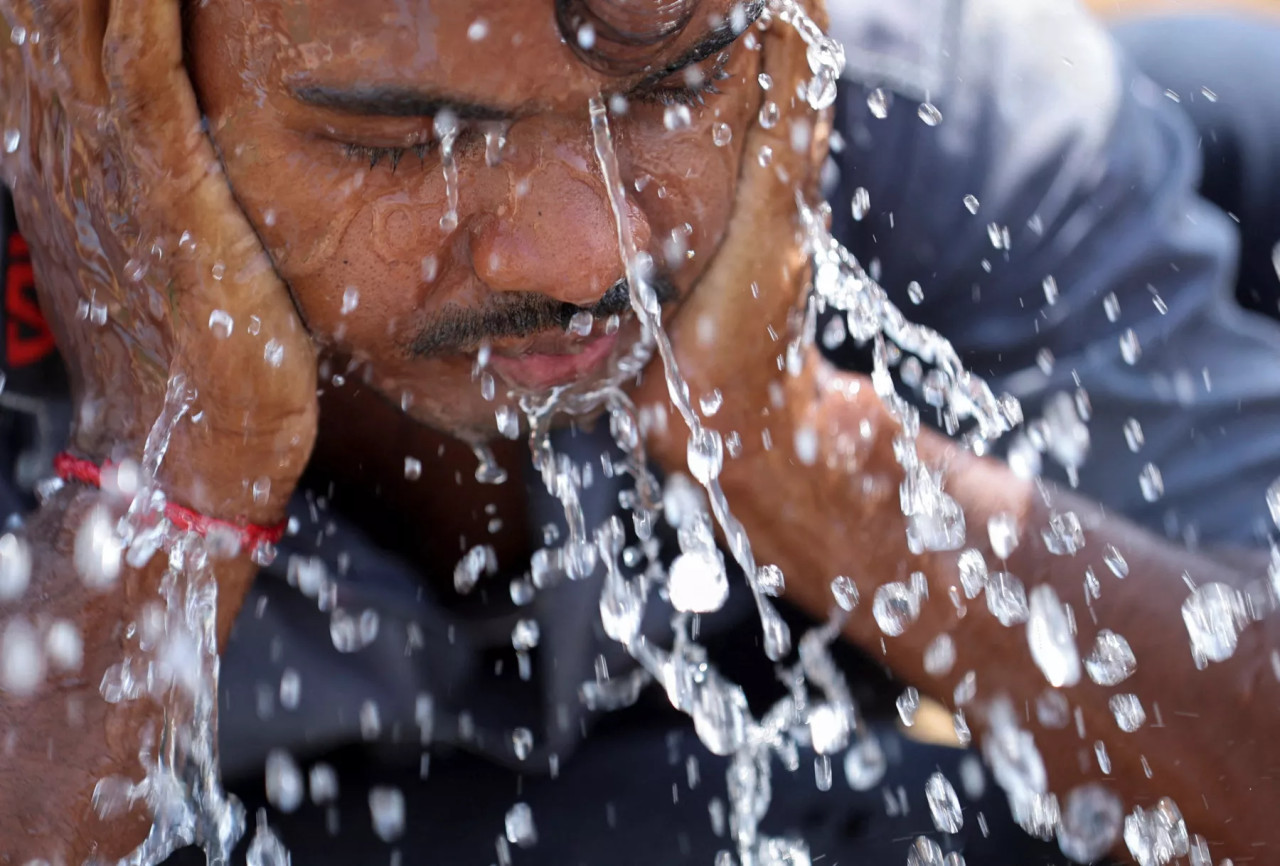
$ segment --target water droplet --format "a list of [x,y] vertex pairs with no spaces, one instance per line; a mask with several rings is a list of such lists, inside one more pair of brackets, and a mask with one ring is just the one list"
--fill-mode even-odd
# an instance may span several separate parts
[[1064,729],[1070,721],[1070,706],[1065,696],[1060,691],[1049,689],[1042,693],[1036,700],[1036,717],[1041,726],[1051,729]]
[[21,143],[21,133],[19,129],[12,128],[6,130],[4,134],[4,148],[6,153],[11,154],[17,151]]
[[473,42],[482,40],[489,34],[489,24],[484,18],[478,18],[469,25],[467,32],[468,39]]
[[414,481],[420,479],[422,472],[422,464],[420,460],[411,456],[404,457],[404,476],[406,480]]
[[1085,546],[1084,534],[1077,515],[1073,511],[1059,513],[1055,512],[1051,515],[1049,527],[1042,532],[1042,537],[1049,552],[1056,555],[1074,555]]
[[730,755],[740,749],[746,740],[750,712],[742,689],[713,675],[704,680],[696,689],[691,709],[695,730],[701,742],[714,754],[722,756]]
[[689,128],[692,123],[692,116],[688,106],[682,104],[668,105],[664,110],[663,121],[665,129],[672,132],[679,131]]
[[534,741],[533,734],[528,728],[522,727],[518,727],[513,730],[511,739],[513,752],[517,759],[523,761],[527,759],[532,752]]
[[1137,453],[1145,443],[1143,430],[1139,422],[1135,418],[1130,418],[1125,421],[1123,431],[1126,442],[1131,452]]
[[301,772],[292,755],[284,749],[277,748],[271,750],[266,757],[265,770],[265,789],[268,802],[282,812],[289,813],[297,810],[301,805],[304,795],[304,784]]
[[[1188,866],[1212,866],[1212,861],[1207,842],[1203,837],[1197,834],[1192,836],[1190,840],[1190,848],[1188,854]],[[1232,866],[1232,861],[1224,860],[1221,866]]]
[[954,640],[949,634],[944,633],[937,636],[925,649],[923,663],[926,673],[935,677],[942,677],[947,675],[953,668],[956,658],[956,650]]
[[882,88],[875,88],[868,94],[867,103],[869,109],[872,115],[878,119],[883,119],[887,118],[891,104],[891,96]]
[[510,440],[518,440],[520,433],[520,415],[511,405],[503,404],[495,409],[495,422],[499,435]]
[[1057,688],[1072,686],[1079,682],[1081,671],[1080,660],[1065,607],[1052,587],[1046,584],[1034,587],[1030,594],[1027,635],[1032,657],[1050,684]]
[[537,835],[531,807],[525,803],[515,803],[506,814],[504,823],[507,841],[522,848],[528,848],[537,844]]
[[920,706],[920,698],[918,690],[914,687],[907,687],[901,695],[896,699],[896,707],[902,724],[907,727],[913,727],[915,718]]
[[936,127],[941,123],[943,118],[940,110],[934,105],[928,102],[924,102],[919,106],[918,115],[922,122],[931,127]]
[[985,589],[988,573],[987,566],[980,551],[968,549],[961,553],[957,560],[957,564],[965,597],[969,599],[975,599]]
[[356,652],[368,646],[376,638],[379,625],[378,613],[372,609],[364,611],[359,617],[354,617],[341,607],[335,607],[331,613],[330,624],[330,635],[334,648],[343,653]]
[[1045,277],[1042,283],[1042,286],[1047,305],[1052,306],[1056,304],[1059,297],[1059,288],[1055,278],[1051,275]]
[[1139,476],[1140,488],[1144,499],[1148,502],[1156,502],[1164,495],[1164,485],[1162,475],[1158,467],[1151,463],[1146,463],[1142,469]]
[[851,201],[851,213],[854,220],[859,222],[863,220],[869,212],[870,206],[870,192],[864,187],[859,186],[854,190]]
[[1124,579],[1129,574],[1129,567],[1125,559],[1113,545],[1108,544],[1104,550],[1104,561],[1112,573],[1119,579]]
[[326,763],[318,762],[311,767],[309,774],[309,782],[310,798],[315,805],[322,805],[336,801],[339,792],[339,784],[337,774],[334,768]]
[[1057,833],[1058,845],[1065,856],[1078,863],[1092,863],[1105,857],[1119,839],[1124,818],[1122,801],[1102,784],[1090,783],[1073,788],[1066,796]]
[[0,537],[0,601],[12,601],[21,597],[25,592],[29,584],[32,562],[29,548],[25,539],[12,533],[7,533]]
[[914,304],[918,305],[922,303],[924,299],[924,294],[923,289],[920,283],[916,281],[910,281],[907,286],[907,291],[908,299]]
[[403,794],[398,788],[380,786],[369,789],[368,802],[374,831],[380,839],[386,842],[392,842],[402,837],[405,826],[405,803]]
[[1019,542],[1017,519],[1014,515],[1004,512],[991,516],[988,521],[988,533],[993,555],[1002,560],[1007,560],[1017,547]]
[[1114,695],[1110,698],[1108,704],[1120,729],[1127,733],[1131,733],[1139,729],[1146,722],[1146,713],[1138,697],[1132,693]]
[[902,582],[891,582],[882,585],[876,590],[873,601],[873,616],[881,631],[887,636],[900,636],[919,617],[921,600],[913,588]]
[[594,324],[594,318],[591,312],[586,310],[582,310],[572,315],[570,319],[567,330],[571,334],[578,336],[585,337],[590,335]]
[[1141,356],[1141,346],[1135,331],[1131,327],[1122,333],[1119,340],[1119,344],[1122,357],[1126,364],[1133,365],[1137,363]]
[[829,755],[839,751],[847,745],[851,727],[848,713],[832,704],[824,702],[810,709],[807,720],[813,750],[821,755]]
[[259,809],[257,816],[257,826],[255,834],[246,853],[246,866],[290,866],[291,859],[288,850],[268,825],[265,809]]
[[283,345],[275,339],[271,339],[264,345],[264,361],[270,366],[274,368],[279,368],[283,363],[285,352]]
[[723,147],[728,145],[732,141],[733,135],[732,129],[727,123],[721,122],[715,122],[712,128],[712,136],[713,144],[718,147]]
[[1267,488],[1265,496],[1269,512],[1274,525],[1280,528],[1280,479],[1278,479]]
[[723,464],[723,445],[721,436],[717,431],[703,428],[689,436],[687,449],[687,462],[691,475],[701,483],[705,485],[718,478]]
[[341,315],[346,315],[352,312],[358,307],[359,301],[359,290],[353,286],[349,286],[344,291],[340,312]]
[[943,853],[938,843],[924,836],[920,836],[915,839],[908,852],[907,866],[945,866]]
[[1094,649],[1085,660],[1085,668],[1091,680],[1100,685],[1107,686],[1115,686],[1127,679],[1136,670],[1136,659],[1125,637],[1104,628],[1096,635]]
[[301,687],[301,677],[297,670],[287,667],[282,674],[279,689],[279,697],[281,706],[289,710],[296,709],[300,701]]
[[1161,799],[1150,811],[1137,806],[1124,820],[1124,839],[1129,851],[1140,866],[1162,866],[1175,858],[1186,855],[1189,849],[1189,839],[1184,820],[1174,801],[1167,797]]
[[1219,583],[1209,583],[1195,589],[1182,606],[1182,615],[1190,637],[1192,653],[1197,667],[1204,668],[1208,662],[1223,662],[1235,654],[1240,630],[1247,620],[1247,616],[1242,596],[1236,589]]
[[460,594],[465,594],[470,592],[480,580],[481,576],[487,573],[491,575],[497,572],[497,564],[496,553],[492,547],[487,545],[477,545],[469,550],[458,562],[454,571],[454,582],[455,590]]
[[513,628],[511,639],[513,649],[519,652],[527,652],[538,646],[540,639],[540,628],[538,622],[533,619],[520,619]]
[[31,695],[43,680],[45,672],[45,660],[41,651],[38,631],[22,617],[15,617],[8,622],[0,639],[0,690],[7,691],[19,697]]
[[777,125],[780,115],[780,109],[776,102],[770,100],[766,100],[759,112],[758,119],[761,126],[765,129],[772,129]]
[[846,780],[850,788],[857,791],[867,791],[877,786],[884,777],[887,767],[887,761],[877,739],[870,735],[864,735],[855,742],[846,753],[844,764]]
[[90,509],[85,516],[76,536],[74,552],[74,561],[78,573],[87,586],[93,589],[104,589],[114,584],[120,574],[123,550],[122,543],[107,507],[99,504]]
[[975,215],[979,212],[980,206],[980,201],[976,196],[969,194],[964,197],[963,202],[966,209],[971,214]]
[[234,319],[226,310],[216,309],[210,313],[208,324],[209,328],[216,338],[221,339],[227,339],[232,335],[234,327]]
[[952,834],[959,832],[963,825],[963,819],[957,795],[951,783],[941,772],[935,772],[929,778],[926,784],[926,796],[934,825],[938,831]]
[[49,624],[45,637],[45,652],[47,660],[52,667],[63,672],[72,673],[79,671],[83,660],[83,642],[79,629],[70,621],[59,619]]
[[722,392],[718,389],[713,389],[712,391],[702,396],[699,401],[699,405],[702,412],[705,417],[712,417],[718,412],[723,403],[723,397]]
[[1037,352],[1036,359],[1037,366],[1045,376],[1051,375],[1053,371],[1055,363],[1055,359],[1052,351],[1047,348],[1042,348]]
[[832,580],[831,589],[837,605],[843,610],[850,613],[856,606],[859,599],[859,592],[850,577],[841,575]]
[[1029,615],[1029,609],[1025,589],[1022,581],[1012,574],[1004,571],[989,573],[985,585],[986,598],[989,611],[1004,626],[1012,626],[1026,621]]
[[722,556],[715,549],[684,552],[671,564],[668,581],[668,591],[672,604],[677,610],[694,613],[709,613],[719,610],[728,598],[729,586]]
[[1105,296],[1103,302],[1104,312],[1108,320],[1113,323],[1117,321],[1120,315],[1120,306],[1117,295],[1113,292]]
[[12,27],[10,34],[10,40],[14,45],[21,46],[27,41],[27,32],[26,28],[20,25],[16,25]]

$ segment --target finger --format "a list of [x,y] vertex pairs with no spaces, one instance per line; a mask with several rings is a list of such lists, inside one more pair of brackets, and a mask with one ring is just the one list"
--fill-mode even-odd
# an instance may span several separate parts
[[[187,266],[181,293],[173,300],[189,327],[180,331],[188,354],[195,354],[202,363],[248,364],[236,378],[254,374],[253,367],[274,367],[264,355],[264,344],[273,339],[295,345],[304,337],[289,299],[257,237],[235,201],[208,136],[203,131],[195,95],[183,63],[179,0],[113,0],[102,57],[120,141],[129,165],[138,173],[139,212],[148,214],[155,229],[166,229],[179,240],[162,252]],[[250,329],[249,315],[256,317]]]
[[[4,6],[5,17],[11,28],[10,43],[28,43],[32,51],[40,51],[46,61],[40,74],[60,76],[64,79],[63,96],[66,101],[78,101],[85,106],[98,106],[103,103],[106,87],[100,64],[109,0],[12,0]],[[13,39],[14,26],[25,28],[27,40]]]
[[211,142],[203,129],[195,94],[182,58],[182,28],[179,0],[112,0],[102,58],[122,160],[134,175],[137,219],[142,231],[139,256],[163,260],[159,270],[170,283],[160,287],[168,307],[176,344],[170,376],[182,373],[200,396],[191,413],[201,421],[187,430],[187,448],[208,454],[230,438],[262,454],[267,463],[278,453],[281,462],[261,472],[263,476],[296,477],[305,458],[315,422],[315,353],[287,292],[257,236],[235,200]]

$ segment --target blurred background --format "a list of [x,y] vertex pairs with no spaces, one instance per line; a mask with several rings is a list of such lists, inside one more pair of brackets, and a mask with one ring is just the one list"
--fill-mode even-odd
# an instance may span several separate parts
[[1280,0],[1085,0],[1085,3],[1101,15],[1110,16],[1132,15],[1146,13],[1162,13],[1171,14],[1234,9],[1264,13],[1280,14]]

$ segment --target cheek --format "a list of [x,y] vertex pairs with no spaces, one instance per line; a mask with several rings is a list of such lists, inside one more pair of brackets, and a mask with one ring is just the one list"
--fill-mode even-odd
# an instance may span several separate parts
[[653,233],[652,252],[683,284],[700,274],[726,231],[731,213],[740,165],[740,154],[736,148],[715,146],[709,123],[706,129],[692,130],[678,137],[643,134],[637,137],[629,160],[635,198],[648,219]]
[[437,223],[444,197],[429,182],[418,183],[413,191],[405,191],[402,178],[387,182],[357,165],[332,165],[333,155],[309,152],[309,146],[293,144],[275,149],[282,157],[276,160],[228,157],[228,170],[242,204],[294,296],[309,329],[319,339],[370,360],[406,345],[421,322],[421,311],[438,275],[452,258]]

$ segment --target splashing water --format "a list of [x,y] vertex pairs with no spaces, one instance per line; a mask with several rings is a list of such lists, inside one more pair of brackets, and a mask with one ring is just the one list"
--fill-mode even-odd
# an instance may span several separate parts
[[[771,802],[772,760],[794,771],[801,746],[814,749],[819,784],[830,784],[830,756],[843,752],[850,786],[865,790],[880,782],[886,757],[865,724],[829,649],[858,599],[838,589],[830,621],[800,637],[791,666],[792,636],[771,600],[776,581],[769,567],[758,567],[745,529],[733,514],[719,481],[725,446],[719,433],[703,426],[662,324],[649,255],[638,249],[632,231],[605,98],[589,103],[594,150],[609,196],[633,311],[644,329],[640,344],[616,362],[615,377],[587,394],[559,388],[544,396],[521,395],[535,470],[565,512],[568,536],[558,554],[570,580],[604,569],[599,606],[604,631],[639,663],[635,674],[583,684],[582,697],[592,709],[626,707],[652,681],[661,684],[673,706],[691,716],[696,733],[710,752],[728,757],[729,832],[741,866],[810,862],[801,840],[766,836],[759,828]],[[161,518],[165,499],[153,485],[171,435],[196,398],[176,375],[140,465],[142,483],[119,530],[131,564],[140,565],[161,548],[169,553],[162,594],[165,612],[155,653],[128,657],[103,680],[107,701],[168,694],[164,727],[140,755],[147,774],[141,783],[103,779],[94,802],[104,816],[143,800],[156,816],[149,840],[124,862],[150,866],[186,844],[203,844],[210,864],[225,864],[246,827],[242,807],[220,787],[216,749],[216,589],[209,545],[194,536],[178,536]],[[961,549],[966,539],[963,513],[916,451],[920,411],[896,392],[889,369],[906,353],[929,367],[945,430],[979,456],[1024,420],[1017,400],[993,391],[963,367],[953,345],[935,331],[908,321],[887,294],[826,228],[829,208],[797,198],[796,205],[812,272],[807,342],[817,313],[836,312],[846,334],[873,347],[872,387],[901,427],[893,450],[905,474],[900,497],[912,552]],[[1021,825],[1032,835],[1072,837],[1103,824],[1112,840],[1119,832],[1118,805],[1072,792],[1063,815],[1049,790],[1043,761],[1010,704],[994,704],[985,754]],[[670,571],[663,568],[653,532],[663,505],[663,488],[648,470],[637,409],[620,385],[642,369],[656,349],[671,403],[689,431],[687,469],[706,493],[710,514],[697,502],[679,519],[681,554]],[[724,601],[726,569],[713,539],[713,520],[747,581],[763,627],[765,653],[789,691],[758,719],[750,712],[742,689],[719,674],[692,635],[692,612],[715,611]],[[589,413],[606,408],[613,438],[624,455],[616,470],[631,475],[636,488],[626,502],[639,543],[637,562],[626,562],[624,525],[616,516],[591,529],[582,508],[583,469],[552,449],[549,436],[554,415]],[[1030,615],[1022,585],[1004,572],[989,577],[978,553],[963,587],[970,600],[985,591],[1008,625],[1031,618],[1032,651],[1053,686],[1076,682],[1081,667],[1056,598],[1033,592]],[[830,108],[844,61],[843,48],[824,34],[795,0],[769,0],[762,26],[778,20],[802,37],[813,76],[801,92],[814,111]],[[1236,602],[1206,588],[1183,610],[1199,664],[1230,656],[1242,618]],[[1185,851],[1185,827],[1171,802],[1149,812],[1137,810],[1124,823],[1130,847],[1152,852],[1141,862],[1164,862],[1165,853]],[[1101,639],[1085,666],[1094,682],[1117,683],[1133,671],[1132,654]],[[641,628],[649,601],[664,594],[673,602],[673,644],[668,650],[644,639]],[[457,228],[456,121],[439,129],[448,200],[442,228]],[[929,798],[935,824],[949,833],[962,822],[952,784],[940,775],[930,781]],[[518,803],[507,817],[505,839],[522,846],[537,839],[528,807]],[[287,854],[261,819],[253,848],[260,863],[287,862]],[[477,445],[478,479],[500,484],[506,476],[486,448]],[[1082,445],[1074,428],[1071,436],[1034,444],[1037,450],[1077,453]],[[911,852],[913,862],[941,862],[938,847],[922,839]],[[493,165],[501,154],[501,133],[492,132],[487,145]],[[1106,562],[1119,577],[1127,568],[1118,552]],[[934,661],[940,671],[954,664],[953,647]],[[725,851],[716,863],[735,862]]]
[[245,828],[244,809],[222,789],[217,754],[217,695],[219,662],[216,631],[217,585],[211,560],[227,553],[225,541],[177,531],[163,516],[165,498],[154,484],[177,424],[189,411],[197,396],[180,374],[171,377],[164,406],[146,441],[140,467],[141,483],[117,531],[130,565],[142,568],[160,550],[166,551],[167,566],[158,597],[163,604],[157,617],[144,616],[137,637],[137,649],[106,671],[99,691],[109,703],[152,697],[164,706],[163,728],[147,735],[139,757],[146,775],[138,784],[116,777],[105,778],[94,788],[94,807],[104,818],[120,813],[136,802],[144,802],[153,815],[153,825],[144,843],[121,862],[127,866],[152,866],[190,844],[202,845],[211,866],[226,865]]

